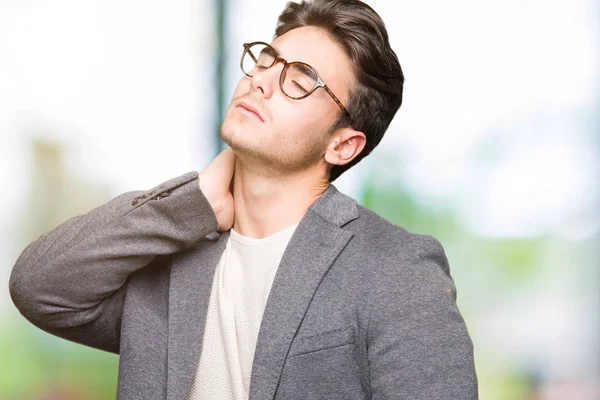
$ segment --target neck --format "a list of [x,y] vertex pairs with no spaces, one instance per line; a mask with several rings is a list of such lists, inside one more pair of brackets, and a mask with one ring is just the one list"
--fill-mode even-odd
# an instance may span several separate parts
[[233,229],[242,235],[254,238],[264,238],[299,222],[307,210],[325,191],[329,187],[330,183],[315,171],[311,170],[276,177],[266,176],[258,171],[254,170],[237,156],[234,176],[233,189],[235,219]]

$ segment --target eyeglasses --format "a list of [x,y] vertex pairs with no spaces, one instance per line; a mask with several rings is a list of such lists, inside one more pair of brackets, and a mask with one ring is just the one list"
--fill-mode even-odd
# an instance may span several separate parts
[[316,70],[311,66],[303,62],[296,61],[289,62],[279,56],[276,49],[270,45],[264,42],[243,43],[244,50],[241,57],[240,66],[245,75],[252,78],[255,71],[263,71],[271,67],[281,60],[284,65],[280,75],[279,84],[282,91],[287,97],[297,100],[303,99],[307,97],[320,87],[324,88],[344,113],[352,126],[353,123],[352,118],[341,102],[322,80]]

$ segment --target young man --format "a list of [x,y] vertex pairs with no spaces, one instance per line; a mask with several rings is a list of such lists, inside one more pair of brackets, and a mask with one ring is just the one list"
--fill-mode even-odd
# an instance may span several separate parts
[[456,302],[456,291],[442,245],[432,236],[414,234],[381,218],[335,188],[330,182],[369,153],[378,144],[401,103],[404,77],[379,15],[359,0],[317,0],[288,4],[280,16],[274,41],[244,43],[241,62],[243,74],[222,124],[221,137],[231,147],[217,156],[203,172],[191,171],[147,190],[127,192],[86,214],[72,218],[26,247],[11,273],[10,294],[22,314],[35,325],[57,336],[120,355],[118,399],[435,399],[476,399],[477,387],[472,343]]

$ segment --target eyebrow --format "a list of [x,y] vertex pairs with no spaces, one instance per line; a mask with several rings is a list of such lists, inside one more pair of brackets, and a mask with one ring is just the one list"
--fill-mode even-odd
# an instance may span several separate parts
[[265,47],[261,52],[262,55],[264,53],[274,57],[279,55],[279,52],[273,46],[273,49],[275,49],[276,54],[270,54],[272,53],[271,48],[267,47]]
[[273,44],[269,43],[269,45],[273,48],[274,48],[277,53],[278,56],[281,56],[280,51],[280,50],[276,48]]
[[[285,57],[282,57],[282,56],[279,50],[272,44],[269,45],[277,52],[276,56],[282,58],[288,62],[289,63],[295,62],[299,63],[301,63],[296,65],[296,67],[302,69],[302,71],[308,75],[312,76],[315,80],[320,75],[316,68],[313,66],[304,61],[297,60],[293,60],[291,61]],[[313,69],[308,68],[307,65],[310,65]],[[313,73],[317,74],[313,76]]]
[[[280,50],[276,48],[273,44],[269,45],[277,52],[277,56],[282,58],[286,60],[289,64],[290,63],[294,62],[303,63],[298,66],[297,67],[301,68],[305,73],[312,72],[305,64],[310,65],[307,62],[299,60],[291,60],[291,61],[287,58],[286,57],[282,57]],[[312,68],[316,71],[315,67],[311,65]]]
[[313,76],[316,70],[314,67],[309,68],[306,63],[302,62],[299,63],[301,64],[297,64],[296,67],[298,68],[304,73],[316,79],[317,77],[318,76]]

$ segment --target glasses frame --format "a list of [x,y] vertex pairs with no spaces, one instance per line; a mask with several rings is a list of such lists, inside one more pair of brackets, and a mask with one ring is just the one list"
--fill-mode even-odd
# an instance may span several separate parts
[[[300,100],[306,98],[316,90],[321,87],[327,92],[345,114],[351,125],[353,125],[353,121],[347,110],[339,99],[334,94],[331,90],[322,80],[315,68],[306,63],[299,61],[290,62],[279,56],[279,54],[275,48],[269,44],[261,41],[254,41],[256,42],[244,43],[243,45],[244,49],[240,61],[240,67],[245,76],[252,77],[254,76],[246,72],[243,67],[243,60],[247,53],[251,56],[256,64],[258,61],[253,53],[249,51],[250,47],[257,44],[263,45],[271,49],[274,55],[273,63],[266,68],[270,68],[281,61],[284,65],[279,78],[279,83],[282,93],[287,97],[296,100]],[[294,97],[287,94],[283,89],[283,83],[287,69],[293,65],[298,65],[298,64],[306,67],[313,71],[317,77],[317,81],[314,87],[304,95],[299,97]]]

